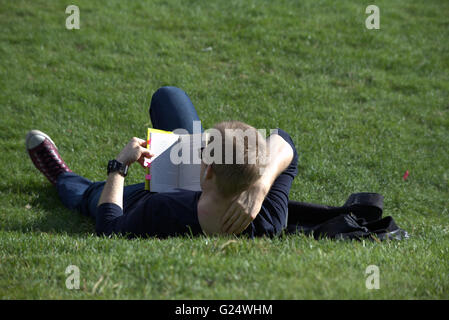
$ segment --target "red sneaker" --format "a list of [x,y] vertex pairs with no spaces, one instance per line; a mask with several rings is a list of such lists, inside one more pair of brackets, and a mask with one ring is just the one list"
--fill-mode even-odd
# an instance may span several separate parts
[[56,185],[57,177],[64,172],[72,172],[60,156],[56,146],[49,136],[38,130],[32,130],[26,134],[26,148],[32,161],[38,170],[42,172],[53,185]]

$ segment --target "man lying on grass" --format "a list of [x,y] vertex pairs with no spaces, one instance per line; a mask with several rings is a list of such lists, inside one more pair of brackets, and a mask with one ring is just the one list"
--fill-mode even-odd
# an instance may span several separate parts
[[[131,237],[139,236],[144,237],[152,236],[163,237],[182,235],[217,234],[246,234],[250,236],[277,235],[286,227],[288,211],[288,197],[292,182],[297,173],[297,153],[292,140],[286,132],[279,129],[277,134],[272,134],[266,139],[254,128],[237,120],[216,124],[214,128],[221,132],[223,152],[226,144],[232,144],[233,153],[243,151],[244,164],[230,163],[206,163],[202,160],[200,184],[202,191],[178,190],[174,192],[154,193],[144,190],[144,183],[123,187],[128,165],[138,162],[143,166],[145,158],[154,156],[146,148],[146,141],[138,138],[132,138],[115,159],[108,162],[108,176],[106,182],[93,182],[72,172],[60,156],[55,144],[49,136],[39,130],[33,130],[28,133],[26,139],[26,148],[34,164],[57,189],[61,201],[67,208],[76,210],[95,219],[97,235],[121,234]],[[189,98],[181,89],[173,87],[162,87],[153,95],[149,112],[154,128],[170,131],[180,127],[193,134],[193,121],[199,121],[198,115]],[[257,138],[257,144],[245,143],[244,139],[228,138],[227,129],[237,129],[253,131]],[[245,148],[240,148],[238,143],[244,143]],[[203,153],[210,151],[208,145]],[[262,159],[266,153],[268,159]]]

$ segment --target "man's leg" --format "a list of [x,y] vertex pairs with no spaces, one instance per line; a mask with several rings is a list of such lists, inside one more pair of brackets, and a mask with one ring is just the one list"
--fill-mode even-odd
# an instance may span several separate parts
[[152,124],[154,128],[168,131],[172,131],[176,129],[186,129],[191,135],[193,132],[193,121],[200,121],[196,110],[187,94],[182,90],[176,87],[162,87],[153,94],[149,111]]
[[[95,218],[96,208],[104,183],[105,182],[93,182],[72,172],[61,157],[55,144],[49,136],[42,132],[37,130],[31,130],[26,137],[26,149],[32,161],[36,167],[56,188],[61,201],[68,209],[79,210],[83,215],[91,216]],[[124,188],[124,199],[132,193],[139,189],[142,189],[144,184],[131,185]]]
[[[36,167],[56,188],[61,201],[68,209],[77,209],[81,210],[81,204],[85,191],[95,185],[93,182],[76,174],[71,171],[60,155],[55,144],[49,136],[38,130],[33,130],[27,133],[25,144],[27,151],[32,161]],[[88,215],[88,211],[82,211],[82,213]]]
[[[95,219],[96,215],[96,210],[99,199],[105,183],[105,181],[97,182],[93,182],[72,172],[62,173],[58,178],[56,186],[59,197],[61,201],[68,209],[77,210],[84,215],[89,216]],[[144,183],[140,183],[127,186],[125,186],[123,195],[124,205],[126,205],[126,201],[136,191],[144,189]]]
[[[68,172],[60,174],[57,180],[56,187],[59,197],[64,206],[68,208],[73,210],[77,209],[80,210],[80,204],[83,198],[85,191],[95,183],[87,179],[72,172]],[[88,215],[87,211],[81,213]]]
[[[105,182],[93,182],[76,174],[71,171],[60,156],[54,143],[49,136],[44,133],[37,130],[32,130],[27,134],[26,141],[26,147],[31,159],[35,165],[48,179],[57,188],[58,194],[62,202],[67,208],[79,210],[82,214],[95,217],[97,204]],[[186,129],[188,132],[193,133],[193,121],[199,121],[199,118],[194,107],[186,93],[180,89],[175,87],[163,87],[156,91],[152,98],[150,109],[150,115],[152,122],[154,128],[165,130],[173,130],[179,128]],[[144,183],[126,186],[124,189],[124,205],[126,204],[126,200],[135,192],[144,188]]]

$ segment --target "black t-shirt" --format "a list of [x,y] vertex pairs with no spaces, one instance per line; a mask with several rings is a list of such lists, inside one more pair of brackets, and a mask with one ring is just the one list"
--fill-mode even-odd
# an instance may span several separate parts
[[[198,235],[203,232],[198,220],[197,205],[202,191],[179,190],[175,192],[161,193],[151,193],[144,190],[140,190],[132,194],[126,202],[123,210],[114,203],[104,203],[97,208],[96,223],[97,234],[104,234],[108,235],[114,233],[132,236],[148,237],[154,236],[163,238],[171,236],[186,235]],[[292,139],[285,131],[278,129],[278,134],[293,147],[294,157],[288,168],[276,179],[264,201],[261,210],[255,219],[243,233],[251,237],[267,235],[272,236],[278,235],[286,226],[288,211],[288,196],[293,180],[297,173],[297,163],[298,155]]]

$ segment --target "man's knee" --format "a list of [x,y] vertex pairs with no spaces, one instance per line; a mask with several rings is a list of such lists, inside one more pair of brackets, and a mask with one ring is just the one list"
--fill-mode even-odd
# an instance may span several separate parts
[[166,102],[169,102],[171,98],[176,96],[180,94],[184,94],[185,96],[185,92],[181,89],[177,87],[171,86],[165,86],[160,88],[153,94],[151,102],[151,107],[163,105],[166,105]]

